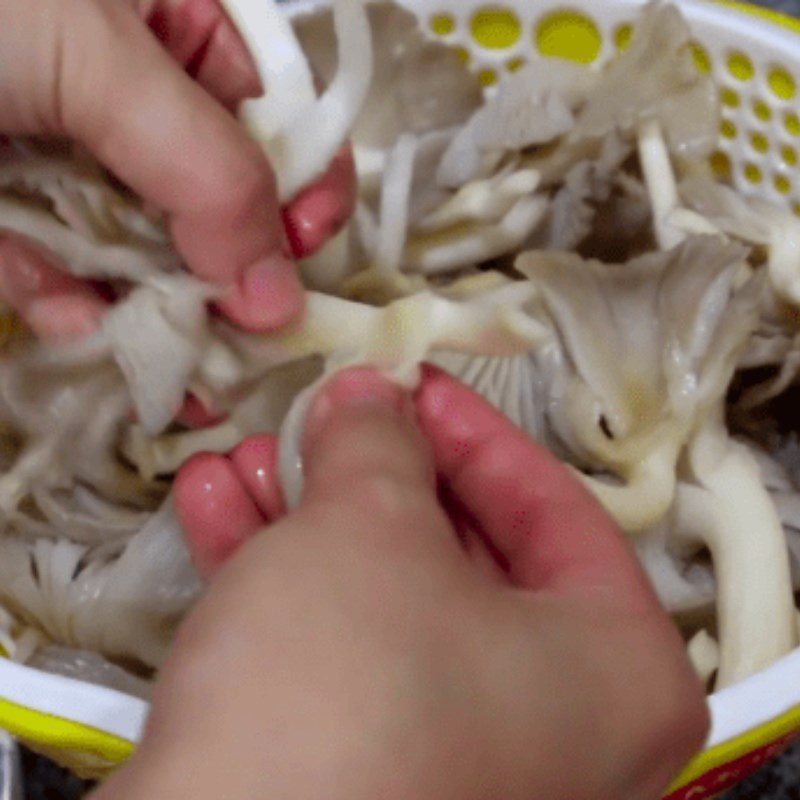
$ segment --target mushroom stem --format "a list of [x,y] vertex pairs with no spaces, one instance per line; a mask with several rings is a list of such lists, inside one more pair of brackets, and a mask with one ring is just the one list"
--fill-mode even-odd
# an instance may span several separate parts
[[681,484],[676,495],[676,535],[686,541],[704,543],[711,552],[717,584],[717,612],[720,647],[720,665],[716,685],[717,689],[732,685],[763,669],[792,650],[798,642],[791,581],[789,555],[783,530],[772,500],[761,482],[758,465],[745,447],[731,440],[715,465],[698,475],[701,487]]
[[681,244],[685,238],[685,233],[670,223],[670,216],[679,206],[679,195],[667,147],[658,120],[652,119],[641,123],[638,130],[638,149],[640,162],[651,202],[656,237],[660,250],[669,250]]
[[720,659],[720,652],[718,642],[703,628],[695,634],[689,642],[687,650],[689,658],[702,683],[707,684],[719,667]]

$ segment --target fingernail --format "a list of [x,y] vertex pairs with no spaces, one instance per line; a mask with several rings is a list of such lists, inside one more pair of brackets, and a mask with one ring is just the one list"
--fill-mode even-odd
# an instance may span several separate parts
[[230,459],[246,489],[268,521],[272,521],[285,514],[285,504],[276,475],[277,471],[277,444],[275,438],[269,435],[258,435],[249,437],[240,443],[230,454]]
[[5,300],[11,304],[17,306],[24,305],[41,292],[42,276],[41,271],[32,262],[31,258],[20,254],[14,242],[4,244],[4,251],[2,255],[2,270],[0,270],[0,286]]
[[175,422],[181,424],[190,429],[201,429],[211,427],[220,423],[226,419],[226,414],[214,411],[193,394],[189,393],[185,398],[184,403],[175,418]]
[[315,253],[336,234],[346,217],[343,208],[344,202],[337,191],[324,185],[318,185],[305,190],[283,213],[284,229],[292,252],[296,258],[305,258]]
[[306,438],[314,438],[337,410],[345,409],[379,407],[401,414],[406,407],[406,394],[401,388],[384,377],[374,369],[364,368],[356,368],[345,371],[334,378],[320,391],[313,403],[306,422]]
[[203,574],[209,575],[235,552],[243,542],[259,530],[265,522],[255,503],[241,483],[234,466],[228,459],[219,455],[206,453],[196,455],[183,466],[176,479],[174,487],[176,512],[181,525],[184,530],[193,560]]
[[356,185],[355,166],[351,148],[345,145],[337,154],[326,172],[317,182],[300,193],[283,212],[284,228],[296,258],[305,258],[318,251],[328,241],[339,232],[352,213],[356,200]]
[[313,251],[313,247],[320,235],[318,230],[314,227],[312,219],[308,214],[306,209],[302,207],[302,200],[299,200],[295,206],[285,209],[282,213],[283,225],[287,243],[293,255],[299,259],[308,257]]
[[32,301],[23,312],[24,319],[38,336],[50,342],[66,342],[80,340],[96,332],[100,327],[104,310],[93,303],[82,298],[68,296],[64,297],[52,296]]
[[304,305],[304,293],[294,262],[282,254],[275,253],[256,262],[247,269],[236,286],[232,288],[229,294],[220,304],[224,312],[235,322],[245,329],[258,332],[280,328],[298,318],[302,313]]

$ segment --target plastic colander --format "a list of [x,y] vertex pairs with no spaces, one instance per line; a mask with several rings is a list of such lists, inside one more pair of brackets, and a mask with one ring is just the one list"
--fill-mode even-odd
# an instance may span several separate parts
[[[730,179],[739,191],[783,204],[800,214],[800,21],[731,0],[675,0],[688,20],[694,35],[694,58],[698,70],[712,74],[718,86],[723,109],[719,146],[711,160],[717,175]],[[567,58],[586,65],[604,62],[626,46],[643,0],[505,0],[499,3],[476,0],[398,0],[416,14],[426,35],[455,47],[489,92],[505,73],[549,57]],[[124,694],[33,670],[0,658],[0,727],[84,776],[101,776],[129,756],[141,734],[148,704]],[[710,697],[712,728],[703,752],[692,761],[669,790],[668,800],[699,800],[715,796],[750,774],[800,736],[800,648],[765,671]],[[287,13],[299,13],[320,4],[315,0],[301,0],[286,5]],[[6,336],[14,325],[7,319],[0,319],[0,337]]]

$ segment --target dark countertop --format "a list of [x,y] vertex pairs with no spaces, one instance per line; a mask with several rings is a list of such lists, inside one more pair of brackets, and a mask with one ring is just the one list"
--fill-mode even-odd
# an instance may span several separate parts
[[800,800],[800,745],[795,745],[787,751],[784,755],[726,794],[721,800]]
[[781,11],[784,13],[796,16],[800,16],[800,0],[750,0],[755,4]]

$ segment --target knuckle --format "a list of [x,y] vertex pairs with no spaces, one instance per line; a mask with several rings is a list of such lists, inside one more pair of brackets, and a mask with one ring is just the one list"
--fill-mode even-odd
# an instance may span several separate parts
[[232,183],[238,193],[241,205],[248,209],[260,206],[264,201],[264,197],[270,197],[276,194],[277,190],[275,175],[257,145],[247,143],[242,151],[245,157],[240,173]]
[[207,212],[211,209],[218,211],[223,219],[237,229],[244,227],[255,215],[262,221],[272,206],[271,202],[278,192],[274,176],[268,163],[254,142],[243,136],[236,150],[229,149],[215,164],[209,163],[205,174],[196,178],[213,188],[199,206],[200,211]]
[[682,654],[673,663],[665,668],[660,682],[661,688],[654,698],[654,720],[661,733],[660,740],[656,742],[657,749],[663,748],[666,743],[672,743],[677,760],[688,758],[695,749],[700,746],[709,726],[709,715],[703,688],[686,657]]
[[357,476],[364,484],[374,478],[379,481],[386,480],[419,488],[420,484],[426,482],[433,468],[430,453],[418,433],[402,421],[383,414],[379,416],[365,414],[340,416],[325,429],[325,448],[318,456],[318,462],[328,476],[342,475]]
[[108,79],[110,72],[98,72],[97,68],[105,59],[109,50],[118,49],[120,41],[124,41],[128,32],[130,9],[112,0],[71,0],[63,3],[55,17],[53,28],[53,41],[50,50],[52,59],[48,115],[54,132],[81,140],[88,124],[97,129],[96,137],[101,141],[110,135],[110,120],[105,122],[97,110],[111,88]]
[[702,745],[709,726],[709,714],[704,690],[690,663],[680,636],[668,621],[661,621],[660,631],[654,626],[649,628],[649,657],[647,667],[651,673],[646,685],[646,692],[636,701],[641,713],[646,709],[646,732],[641,738],[640,763],[644,765],[643,774],[672,769],[671,780]]

